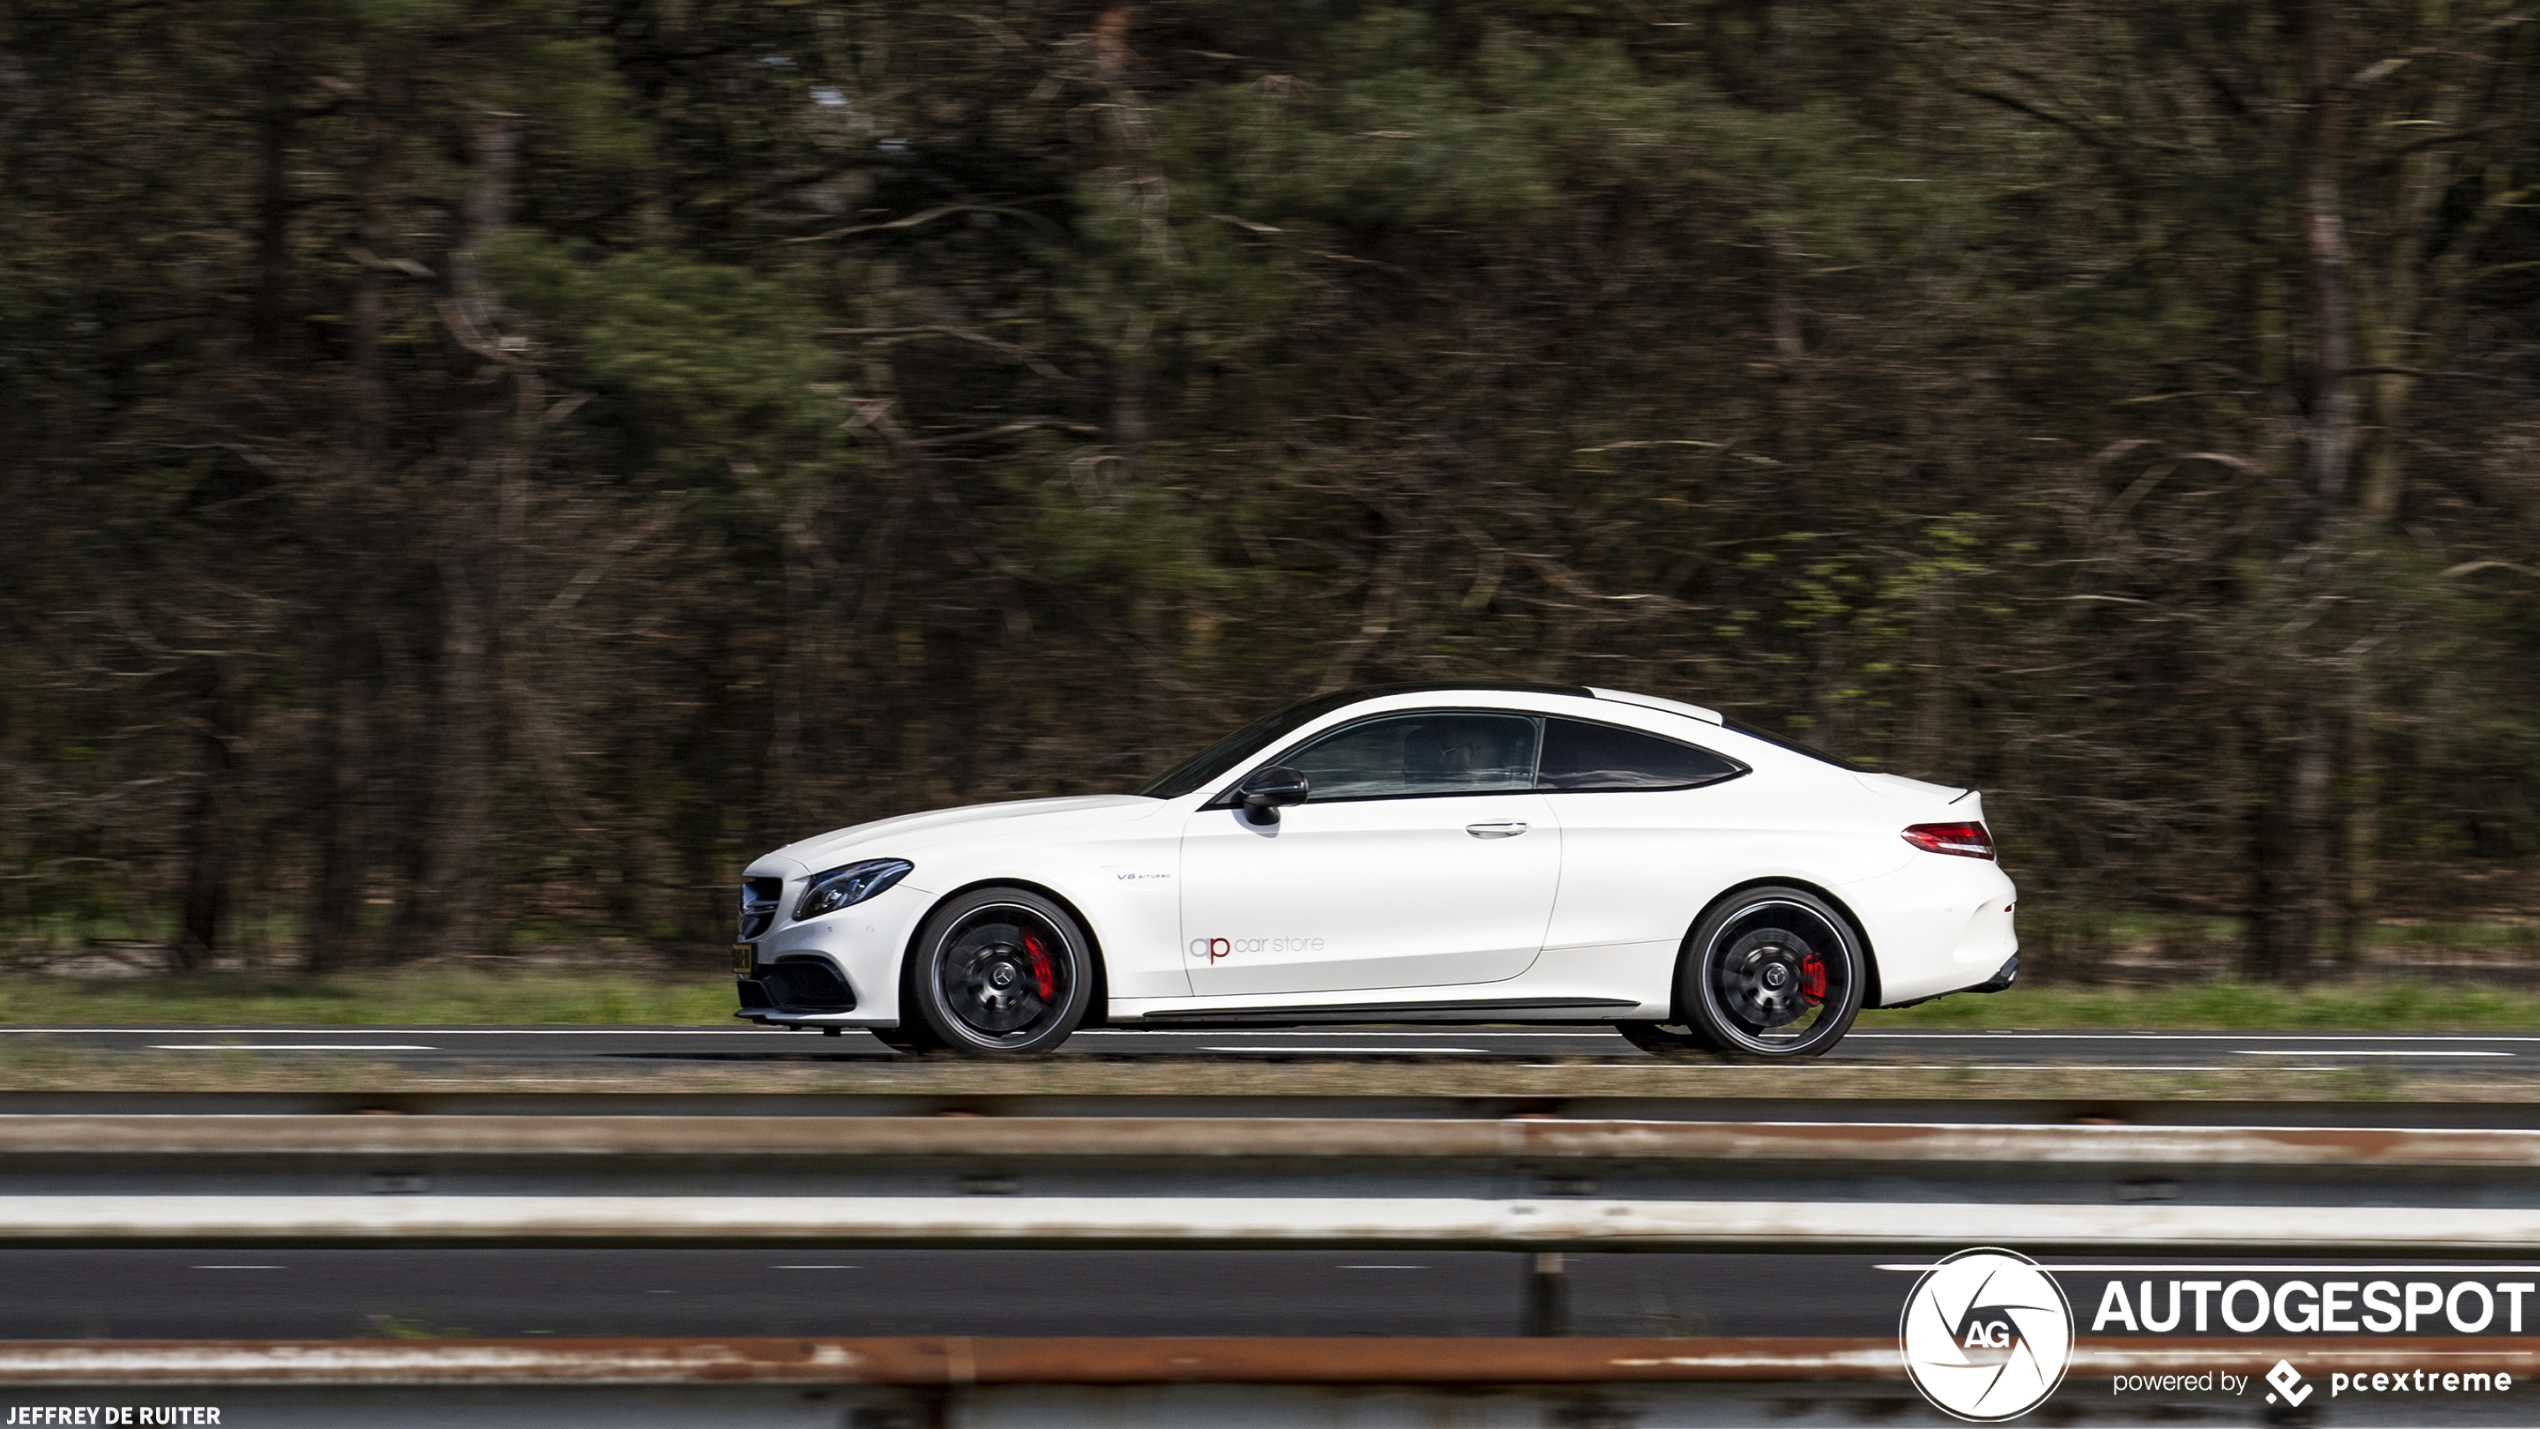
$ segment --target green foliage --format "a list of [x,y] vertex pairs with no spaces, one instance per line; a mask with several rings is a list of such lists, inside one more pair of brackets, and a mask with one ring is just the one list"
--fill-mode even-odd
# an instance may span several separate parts
[[[962,801],[1128,787],[1266,705],[1346,682],[1488,674],[1587,680],[1698,700],[1896,770],[1982,787],[2036,925],[2059,934],[2110,909],[2224,915],[2341,909],[2366,949],[2376,903],[2445,917],[2524,901],[2510,874],[2540,849],[2536,437],[2519,412],[2534,286],[2532,31],[2491,0],[2456,11],[2339,0],[2349,71],[2404,57],[2349,97],[2340,140],[2362,410],[2339,494],[2306,488],[2319,316],[2308,267],[2303,39],[2262,12],[2162,3],[1748,5],[1740,0],[1014,9],[858,0],[348,0],[105,7],[32,0],[0,15],[0,504],[0,837],[0,928],[28,952],[182,920],[189,890],[221,886],[229,941],[378,956],[493,951],[499,930],[430,946],[449,849],[475,849],[514,919],[709,943],[727,929],[733,871],[765,846],[860,819]],[[2280,891],[2297,744],[2334,736],[2328,812],[2298,894]]]
[[838,442],[837,359],[815,336],[819,313],[801,274],[770,274],[650,251],[578,259],[561,244],[526,231],[510,234],[488,264],[512,302],[550,327],[571,373],[607,396],[616,425],[637,448],[634,460],[663,479],[718,488],[755,469],[772,476],[798,466],[825,471],[844,459]]

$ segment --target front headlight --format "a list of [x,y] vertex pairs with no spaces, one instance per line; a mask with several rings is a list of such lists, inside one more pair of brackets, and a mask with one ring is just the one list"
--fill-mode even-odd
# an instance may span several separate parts
[[859,862],[823,872],[812,877],[794,912],[794,920],[799,922],[862,902],[886,890],[912,871],[913,865],[904,859],[879,859]]

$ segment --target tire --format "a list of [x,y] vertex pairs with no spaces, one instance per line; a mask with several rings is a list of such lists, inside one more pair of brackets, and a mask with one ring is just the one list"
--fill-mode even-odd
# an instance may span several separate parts
[[1836,1045],[1849,1030],[1862,1006],[1867,982],[1867,956],[1848,916],[1822,897],[1792,886],[1766,885],[1738,891],[1704,916],[1689,937],[1679,963],[1677,1003],[1686,1031],[1734,1061],[1780,1062],[1819,1056]]
[[1657,1057],[1674,1060],[1716,1058],[1720,1051],[1718,1046],[1683,1024],[1662,1024],[1643,1021],[1615,1023],[1615,1030],[1636,1047]]
[[901,1026],[894,1028],[873,1028],[867,1029],[874,1037],[895,1052],[904,1055],[920,1055],[941,1049],[943,1044],[920,1022],[904,1022]]
[[924,925],[911,960],[903,1007],[914,1007],[922,1027],[950,1051],[967,1056],[1034,1055],[1056,1049],[1087,1016],[1094,981],[1089,938],[1074,917],[1047,897],[1020,888],[990,887],[959,895],[935,910]]

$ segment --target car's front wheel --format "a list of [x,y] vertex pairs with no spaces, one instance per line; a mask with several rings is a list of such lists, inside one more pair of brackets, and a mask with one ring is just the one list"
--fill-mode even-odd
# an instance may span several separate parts
[[1052,900],[1023,888],[986,888],[959,895],[931,914],[918,940],[907,991],[921,1022],[948,1050],[968,1055],[1023,1055],[1053,1050],[1080,1024],[1088,1011],[1093,981],[1089,940],[1077,920]]
[[921,1021],[913,1020],[894,1028],[876,1028],[868,1029],[874,1037],[895,1052],[905,1055],[920,1055],[942,1049],[943,1043]]
[[1677,1001],[1687,1044],[1701,1043],[1737,1060],[1779,1061],[1821,1055],[1842,1039],[1861,1009],[1866,989],[1866,954],[1847,916],[1818,895],[1796,887],[1767,885],[1742,890],[1713,909],[1692,931],[1680,962]]

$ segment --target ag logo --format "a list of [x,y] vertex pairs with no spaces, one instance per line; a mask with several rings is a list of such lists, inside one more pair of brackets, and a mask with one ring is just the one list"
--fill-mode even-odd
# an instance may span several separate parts
[[1908,1296],[1900,1327],[1901,1351],[1908,1373],[1919,1391],[1936,1407],[1956,1417],[1979,1423],[2014,1419],[2037,1407],[2057,1389],[2069,1363],[2072,1341],[2070,1306],[2052,1275],[2018,1253],[1990,1248],[1963,1251],[1942,1260],[1922,1276]]

